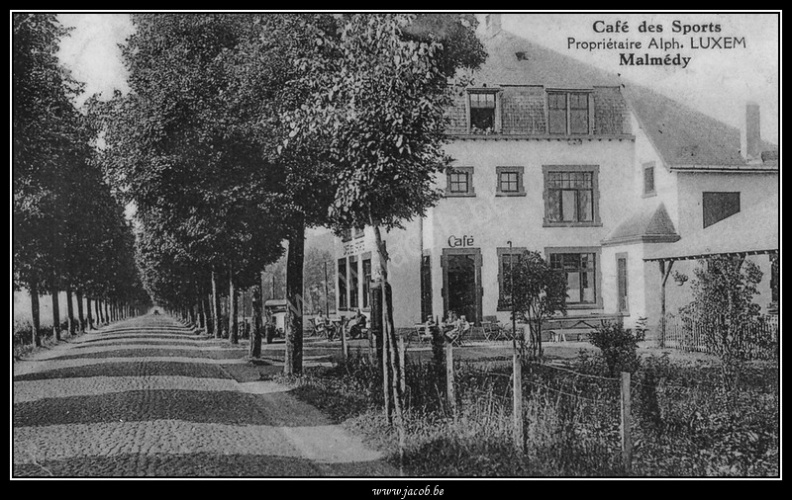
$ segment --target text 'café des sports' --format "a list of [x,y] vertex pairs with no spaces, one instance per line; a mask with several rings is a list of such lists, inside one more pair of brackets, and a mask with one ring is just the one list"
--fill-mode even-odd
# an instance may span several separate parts
[[[618,77],[544,48],[500,29],[500,15],[489,15],[483,42],[489,56],[464,94],[454,96],[446,150],[455,161],[453,171],[435,181],[446,196],[422,218],[405,223],[405,228],[385,234],[396,327],[409,327],[430,317],[445,317],[450,310],[476,324],[493,315],[504,324],[510,322],[508,267],[525,250],[537,251],[566,276],[568,316],[592,319],[621,316],[629,328],[640,317],[646,317],[651,332],[659,323],[662,301],[670,314],[690,301],[690,284],[673,285],[670,269],[691,275],[697,259],[705,255],[738,253],[756,261],[765,274],[757,299],[764,313],[776,298],[771,294],[769,254],[778,250],[778,148],[759,137],[759,108],[754,103],[723,103],[740,109],[746,120],[741,131],[648,89],[621,81]],[[372,270],[378,267],[372,228],[350,229],[336,241],[336,305],[340,315],[370,314]]]

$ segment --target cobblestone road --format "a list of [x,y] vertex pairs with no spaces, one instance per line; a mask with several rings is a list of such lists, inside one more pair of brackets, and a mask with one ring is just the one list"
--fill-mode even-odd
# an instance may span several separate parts
[[228,349],[227,341],[201,338],[168,317],[150,315],[126,321],[78,338],[14,364],[13,399],[13,476],[257,476],[261,477],[349,475],[354,476],[396,476],[398,472],[383,461],[380,454],[364,446],[361,440],[335,425],[315,408],[292,397],[284,386],[257,377],[261,369],[251,370],[240,350]]

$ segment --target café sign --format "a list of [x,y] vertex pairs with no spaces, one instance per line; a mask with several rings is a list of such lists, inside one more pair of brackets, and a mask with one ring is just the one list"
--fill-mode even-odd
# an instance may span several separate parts
[[448,239],[448,246],[452,248],[463,247],[472,247],[474,244],[474,237],[471,235],[464,235],[459,237],[452,235]]

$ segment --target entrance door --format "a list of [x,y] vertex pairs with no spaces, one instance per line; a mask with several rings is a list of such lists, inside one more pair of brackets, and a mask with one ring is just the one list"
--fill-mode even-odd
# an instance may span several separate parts
[[467,320],[474,324],[479,324],[481,313],[481,292],[480,281],[481,256],[479,249],[467,249],[453,250],[445,249],[443,257],[443,283],[445,314],[453,310],[458,316],[465,315]]

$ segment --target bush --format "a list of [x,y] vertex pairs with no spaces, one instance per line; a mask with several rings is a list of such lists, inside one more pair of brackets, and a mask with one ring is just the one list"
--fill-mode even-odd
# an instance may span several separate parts
[[641,364],[637,351],[638,338],[629,330],[625,330],[622,323],[602,322],[601,326],[588,336],[590,343],[600,349],[608,367],[609,376],[616,377],[619,372],[635,372]]

